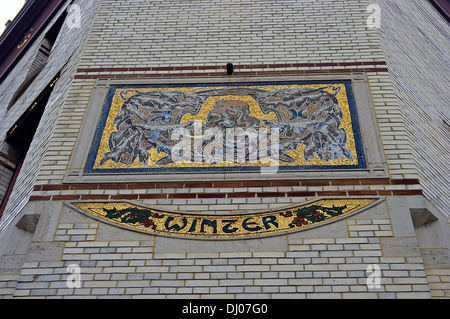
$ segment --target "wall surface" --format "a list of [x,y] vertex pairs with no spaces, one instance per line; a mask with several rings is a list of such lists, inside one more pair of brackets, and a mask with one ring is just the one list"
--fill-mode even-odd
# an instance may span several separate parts
[[450,205],[448,188],[449,182],[449,176],[444,171],[450,157],[447,147],[450,135],[449,130],[448,88],[450,63],[447,49],[450,37],[448,25],[430,3],[422,1],[407,1],[393,2],[385,1],[380,4],[383,15],[383,27],[379,29],[388,65],[393,78],[405,125],[407,139],[411,146],[413,156],[408,159],[400,154],[398,159],[405,163],[410,162],[411,168],[414,164],[418,169],[421,182],[425,189],[426,195],[445,212],[449,213]]
[[[449,195],[446,171],[448,157],[448,125],[441,120],[450,118],[445,107],[448,78],[448,26],[429,5],[411,1],[381,1],[381,29],[366,27],[368,1],[208,1],[78,0],[81,10],[81,28],[63,27],[46,66],[31,86],[0,122],[1,139],[47,83],[61,71],[0,224],[0,298],[283,298],[449,298]],[[114,85],[153,85],[263,83],[277,81],[301,81],[305,83],[351,81],[367,168],[344,171],[331,167],[270,176],[243,173],[203,174],[86,174],[85,167],[110,87]],[[229,216],[283,210],[319,200],[367,199],[377,199],[376,204],[316,227],[251,238],[201,239],[167,236],[119,227],[74,208],[73,203],[123,201],[163,211],[199,216]],[[38,47],[39,40],[0,85],[2,110],[6,108],[15,91],[20,86]],[[80,287],[68,285],[69,265],[81,267]],[[226,75],[226,63],[234,63],[234,75]],[[370,285],[378,274],[380,279],[379,285]]]

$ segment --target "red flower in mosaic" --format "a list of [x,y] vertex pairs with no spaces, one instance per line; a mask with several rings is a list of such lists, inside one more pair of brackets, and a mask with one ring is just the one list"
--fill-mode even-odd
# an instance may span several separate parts
[[152,220],[147,219],[143,219],[139,222],[145,226],[143,227],[149,227],[155,224],[154,223]]
[[301,217],[295,217],[293,221],[293,224],[299,227],[303,224],[304,225],[308,224],[308,222]]

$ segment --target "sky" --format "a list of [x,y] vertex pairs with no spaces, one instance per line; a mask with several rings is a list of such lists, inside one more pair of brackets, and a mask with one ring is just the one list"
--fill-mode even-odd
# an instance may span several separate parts
[[0,0],[0,35],[5,29],[5,25],[8,20],[12,21],[17,14],[26,2],[23,0]]

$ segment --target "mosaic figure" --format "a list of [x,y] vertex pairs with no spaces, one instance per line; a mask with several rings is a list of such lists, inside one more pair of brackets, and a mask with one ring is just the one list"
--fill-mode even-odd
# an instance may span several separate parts
[[[267,149],[277,147],[276,158],[280,165],[298,165],[300,152],[302,164],[312,160],[323,165],[335,160],[342,160],[354,165],[358,165],[356,145],[353,135],[353,127],[349,116],[344,115],[342,102],[337,97],[344,85],[306,86],[249,86],[173,88],[131,89],[121,89],[115,95],[116,103],[120,103],[120,109],[111,122],[114,128],[107,137],[104,133],[101,141],[107,140],[107,152],[97,154],[98,169],[104,167],[106,163],[114,162],[126,167],[138,163],[145,167],[165,167],[178,162],[208,165],[225,164],[231,167],[244,163],[255,163],[269,158],[274,159],[274,152],[262,153],[261,134],[265,134]],[[268,138],[276,128],[278,134],[276,143]],[[155,160],[151,160],[149,155],[151,150],[161,155]],[[236,157],[240,146],[245,158]],[[236,134],[236,139],[229,137],[231,132]],[[178,151],[175,161],[173,154]],[[352,137],[349,142],[349,133]]]

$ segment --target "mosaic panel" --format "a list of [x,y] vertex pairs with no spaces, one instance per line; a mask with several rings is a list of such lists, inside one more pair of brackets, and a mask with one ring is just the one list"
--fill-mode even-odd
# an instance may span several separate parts
[[257,171],[263,167],[276,166],[279,171],[361,169],[366,167],[355,104],[350,81],[310,82],[245,83],[127,86],[112,86],[106,100],[85,171],[89,173],[196,172]]
[[257,213],[234,215],[205,215],[170,212],[149,208],[126,202],[76,202],[69,204],[73,208],[90,216],[115,225],[153,234],[183,237],[216,239],[239,238],[269,235],[302,230],[348,216],[378,201],[373,198],[359,199],[322,199],[306,204],[286,209],[261,213]]

